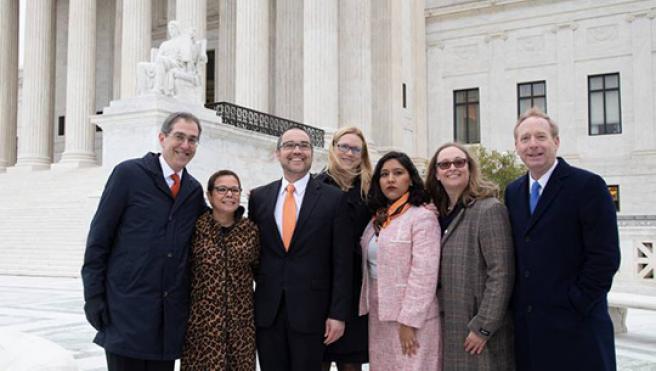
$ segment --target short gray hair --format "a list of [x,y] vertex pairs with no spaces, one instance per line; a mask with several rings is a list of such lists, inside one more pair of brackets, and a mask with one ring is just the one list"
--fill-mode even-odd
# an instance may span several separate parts
[[199,120],[196,116],[188,112],[174,112],[169,115],[165,120],[162,125],[160,131],[164,134],[168,135],[172,130],[174,124],[179,121],[182,120],[194,122],[198,128],[198,135],[199,139],[202,129]]
[[517,137],[517,131],[520,124],[527,119],[531,117],[537,117],[546,120],[549,125],[552,137],[554,138],[558,137],[559,133],[559,128],[557,124],[545,113],[536,107],[532,107],[520,115],[514,128],[513,132],[515,140]]

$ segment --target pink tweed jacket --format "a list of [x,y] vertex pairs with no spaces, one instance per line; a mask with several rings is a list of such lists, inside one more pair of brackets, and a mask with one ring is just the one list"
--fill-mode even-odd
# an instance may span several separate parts
[[[391,224],[380,232],[378,239],[378,252],[377,256],[378,274],[379,319],[383,321],[395,321],[411,327],[420,328],[427,319],[437,318],[439,311],[436,293],[440,254],[440,230],[436,214],[423,207],[411,207],[405,213],[393,220]],[[369,286],[369,275],[367,261],[369,242],[374,234],[373,225],[370,221],[361,238],[363,279],[359,305],[359,314],[363,315],[369,312],[368,294]]]

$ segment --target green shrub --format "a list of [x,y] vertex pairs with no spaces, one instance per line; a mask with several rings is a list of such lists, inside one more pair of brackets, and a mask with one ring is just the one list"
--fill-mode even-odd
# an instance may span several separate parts
[[514,151],[499,152],[495,150],[490,151],[482,146],[471,147],[472,155],[478,159],[483,176],[487,179],[497,184],[500,190],[500,199],[503,200],[505,189],[508,184],[520,176],[525,174],[527,169],[517,157]]

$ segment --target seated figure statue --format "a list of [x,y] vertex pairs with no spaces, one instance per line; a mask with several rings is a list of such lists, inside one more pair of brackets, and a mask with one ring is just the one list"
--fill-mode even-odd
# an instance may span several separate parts
[[161,43],[159,49],[153,48],[151,52],[151,62],[140,62],[137,69],[138,81],[138,94],[142,95],[155,93],[174,97],[186,101],[196,103],[202,103],[202,83],[199,68],[207,61],[206,50],[206,40],[197,41],[195,32],[192,28],[187,32],[181,32],[177,21],[171,21],[168,25],[169,38]]

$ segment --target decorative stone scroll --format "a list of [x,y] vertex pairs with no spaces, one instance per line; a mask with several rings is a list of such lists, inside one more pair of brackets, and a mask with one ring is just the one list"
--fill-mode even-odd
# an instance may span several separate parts
[[159,48],[151,49],[151,62],[139,62],[137,69],[137,88],[138,95],[160,94],[173,97],[185,102],[202,104],[203,88],[200,70],[201,64],[207,62],[206,47],[206,39],[197,40],[195,30],[191,29],[181,32],[178,21],[171,21],[168,25],[168,32],[169,38],[162,43]]

